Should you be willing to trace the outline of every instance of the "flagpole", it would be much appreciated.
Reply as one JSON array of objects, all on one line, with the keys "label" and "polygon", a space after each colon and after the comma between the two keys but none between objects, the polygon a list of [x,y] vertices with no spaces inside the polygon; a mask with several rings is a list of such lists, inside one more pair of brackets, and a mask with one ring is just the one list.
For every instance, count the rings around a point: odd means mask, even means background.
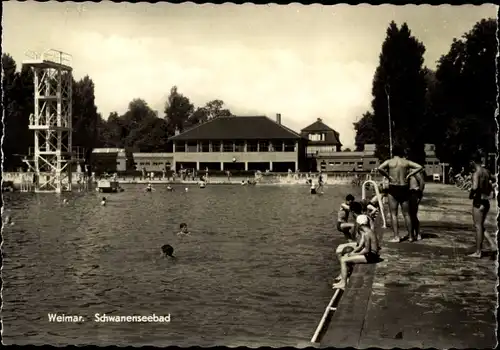
[{"label": "flagpole", "polygon": [[392,139],[392,122],[391,118],[390,101],[389,84],[386,84],[385,86],[386,98],[387,96],[388,113],[389,133],[389,144],[390,158],[392,158],[392,150],[393,146]]}]

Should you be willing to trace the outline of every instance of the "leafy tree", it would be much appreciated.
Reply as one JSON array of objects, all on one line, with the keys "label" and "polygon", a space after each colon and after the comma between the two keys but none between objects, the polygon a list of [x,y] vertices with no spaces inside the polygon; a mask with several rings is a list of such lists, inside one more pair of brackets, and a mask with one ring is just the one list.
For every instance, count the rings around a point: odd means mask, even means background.
[{"label": "leafy tree", "polygon": [[120,117],[122,136],[125,147],[132,147],[135,149],[140,149],[139,144],[145,137],[149,137],[148,132],[151,131],[151,126],[158,118],[155,111],[151,109],[145,101],[141,99],[135,99],[129,103],[129,107],[126,113]]},{"label": "leafy tree", "polygon": [[377,139],[377,131],[374,124],[374,115],[370,112],[365,112],[361,118],[358,122],[353,123],[356,132],[355,141],[356,147],[356,151],[364,151],[364,144],[374,144]]},{"label": "leafy tree", "polygon": [[73,146],[77,146],[82,147],[87,150],[93,149],[98,141],[98,132],[97,127],[100,119],[95,102],[94,84],[89,76],[86,76],[78,81],[73,83],[73,108],[72,112],[73,134]]},{"label": "leafy tree", "polygon": [[15,142],[19,140],[20,128],[22,127],[19,122],[20,114],[20,109],[18,92],[16,88],[19,80],[19,75],[16,71],[16,64],[12,57],[7,54],[2,54],[2,83],[4,96],[3,97],[3,103],[5,116],[3,119],[3,125],[5,133],[2,146],[2,153],[4,165],[5,168],[10,168],[17,165],[14,154],[18,151],[18,146]]},{"label": "leafy tree", "polygon": [[486,153],[495,151],[495,141],[496,125],[494,118],[497,98],[495,58],[497,53],[497,41],[496,36],[497,24],[495,19],[483,19],[459,40],[454,39],[448,53],[442,56],[439,61],[436,73],[437,82],[436,87],[431,96],[431,109],[434,120],[436,153],[441,161],[450,163],[455,167],[466,166],[473,152],[480,150]]},{"label": "leafy tree", "polygon": [[208,102],[207,103],[204,108],[206,111],[208,120],[214,119],[220,117],[227,116],[231,116],[231,112],[227,109],[223,109],[224,102],[221,100],[216,99]]},{"label": "leafy tree", "polygon": [[413,36],[406,23],[403,23],[399,29],[395,22],[391,22],[387,31],[387,36],[382,46],[379,65],[375,73],[372,89],[373,124],[376,131],[376,154],[381,160],[389,157],[389,106],[391,120],[393,144],[398,143],[405,148],[410,158],[418,162],[423,162],[425,158],[423,139],[423,132],[421,125],[425,111],[425,99],[426,89],[425,72],[422,66],[425,49],[424,45]]},{"label": "leafy tree", "polygon": [[188,98],[178,92],[177,86],[173,86],[171,90],[170,94],[166,102],[164,111],[165,115],[165,119],[167,123],[167,130],[169,135],[173,135],[176,129],[182,132],[186,125],[189,118],[194,111],[194,107]]},{"label": "leafy tree", "polygon": [[198,107],[188,118],[187,122],[186,123],[186,127],[190,127],[195,125],[204,123],[209,120],[209,114],[206,108],[204,107]]}]

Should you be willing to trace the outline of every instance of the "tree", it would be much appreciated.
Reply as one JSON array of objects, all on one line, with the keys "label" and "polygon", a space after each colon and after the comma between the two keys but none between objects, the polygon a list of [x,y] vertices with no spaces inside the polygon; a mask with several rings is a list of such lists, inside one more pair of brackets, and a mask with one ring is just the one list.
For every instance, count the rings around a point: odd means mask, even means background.
[{"label": "tree", "polygon": [[87,150],[93,149],[98,141],[98,132],[97,128],[99,120],[99,116],[95,102],[94,84],[92,80],[88,75],[76,82],[73,80],[73,101],[72,114],[73,138],[72,142],[73,146],[77,146],[82,147]]},{"label": "tree", "polygon": [[17,86],[19,78],[19,75],[16,71],[16,64],[12,57],[7,54],[2,54],[2,83],[4,96],[3,97],[3,103],[5,115],[3,119],[3,126],[2,130],[5,132],[2,147],[2,153],[4,165],[5,168],[11,168],[17,164],[14,154],[18,151],[18,147],[15,141],[19,141],[20,130],[22,127],[19,122],[20,116],[20,109],[18,91]]},{"label": "tree", "polygon": [[120,122],[124,147],[131,147],[135,149],[140,149],[139,144],[145,138],[149,137],[148,133],[151,131],[150,126],[158,119],[156,112],[152,110],[144,100],[140,99],[135,99],[129,103],[129,107],[126,113],[120,117]]},{"label": "tree", "polygon": [[189,127],[204,123],[209,120],[209,114],[206,108],[202,107],[198,107],[188,118],[187,122],[186,123],[186,127]]},{"label": "tree", "polygon": [[387,36],[382,46],[379,65],[375,73],[372,89],[373,124],[376,131],[376,154],[381,160],[389,157],[389,106],[390,112],[393,144],[399,144],[404,147],[410,158],[422,164],[425,158],[423,139],[424,130],[420,128],[425,112],[425,99],[426,89],[425,72],[422,66],[425,49],[423,44],[411,35],[411,31],[405,22],[399,29],[395,22],[391,22],[387,31]]},{"label": "tree", "polygon": [[231,116],[231,112],[227,109],[223,109],[224,102],[221,100],[216,99],[211,101],[207,102],[204,108],[207,112],[208,121],[209,120],[226,116]]},{"label": "tree", "polygon": [[358,122],[353,123],[356,134],[355,139],[356,151],[364,151],[364,144],[372,144],[376,143],[377,137],[377,131],[374,124],[374,115],[370,112],[365,112]]},{"label": "tree", "polygon": [[164,111],[165,115],[165,119],[167,123],[167,130],[169,135],[173,135],[176,129],[182,132],[184,129],[190,116],[194,112],[194,107],[188,98],[178,92],[177,86],[173,86],[171,90],[170,94],[166,102]]},{"label": "tree", "polygon": [[7,54],[2,54],[2,63],[3,73],[2,80],[4,96],[3,100],[5,116],[3,120],[3,124],[5,131],[2,147],[2,152],[5,170],[12,170],[23,165],[22,158],[29,154],[29,147],[33,146],[34,139],[32,131],[29,128],[29,117],[34,111],[34,97],[33,74],[32,69],[23,65],[21,72],[17,72],[15,62],[11,56]]},{"label": "tree", "polygon": [[497,41],[496,36],[497,24],[495,19],[483,19],[459,40],[453,39],[449,52],[440,58],[436,73],[437,85],[431,96],[431,108],[434,119],[434,127],[437,136],[435,142],[437,155],[441,161],[450,163],[455,167],[466,166],[473,152],[481,150],[485,153],[496,151],[494,142],[496,130],[496,125],[494,118],[497,98],[495,58],[497,51]]}]

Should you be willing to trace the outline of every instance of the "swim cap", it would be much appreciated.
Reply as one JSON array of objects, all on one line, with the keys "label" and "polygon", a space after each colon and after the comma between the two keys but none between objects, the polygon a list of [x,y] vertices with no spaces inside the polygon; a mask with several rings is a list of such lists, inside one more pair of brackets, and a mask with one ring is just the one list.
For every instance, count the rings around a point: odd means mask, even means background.
[{"label": "swim cap", "polygon": [[369,220],[368,216],[363,214],[364,215],[358,215],[356,219],[356,223],[361,226],[364,225],[369,225]]}]

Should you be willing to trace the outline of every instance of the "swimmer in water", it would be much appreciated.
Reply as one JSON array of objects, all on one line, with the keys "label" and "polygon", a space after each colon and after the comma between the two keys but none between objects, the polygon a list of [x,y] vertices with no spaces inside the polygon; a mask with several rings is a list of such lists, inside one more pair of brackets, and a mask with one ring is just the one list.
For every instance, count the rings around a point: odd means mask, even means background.
[{"label": "swimmer in water", "polygon": [[106,204],[106,197],[103,197],[101,202],[101,206],[105,206]]},{"label": "swimmer in water", "polygon": [[167,244],[166,244],[161,247],[161,255],[166,258],[170,258],[174,259],[177,257],[173,256],[174,249],[171,245]]},{"label": "swimmer in water", "polygon": [[67,199],[63,199],[63,204],[67,204],[68,202],[68,200]]},{"label": "swimmer in water", "polygon": [[13,223],[11,216],[7,214],[5,217],[5,219],[3,223],[4,226],[10,225],[10,226],[14,225],[14,221]]},{"label": "swimmer in water", "polygon": [[188,227],[186,223],[181,223],[180,226],[180,232],[177,233],[178,236],[184,236],[189,235]]},{"label": "swimmer in water", "polygon": [[167,187],[167,191],[173,191],[173,189],[169,184]]},{"label": "swimmer in water", "polygon": [[316,191],[319,193],[323,193],[323,185],[324,183],[323,178],[323,174],[320,170],[318,177],[318,187],[317,185]]},{"label": "swimmer in water", "polygon": [[153,189],[151,184],[149,183],[146,188],[145,191],[147,192],[151,192],[155,190]]},{"label": "swimmer in water", "polygon": [[186,192],[188,192],[188,188],[186,186],[185,191]]},{"label": "swimmer in water", "polygon": [[410,207],[409,209],[410,195],[409,178],[424,170],[422,166],[405,158],[404,157],[404,149],[396,144],[393,149],[393,158],[385,161],[379,166],[378,171],[389,180],[388,193],[388,198],[394,237],[389,242],[400,242],[403,240],[399,235],[398,218],[397,220],[399,205],[401,207],[410,240],[414,241],[412,222],[410,215]]}]

